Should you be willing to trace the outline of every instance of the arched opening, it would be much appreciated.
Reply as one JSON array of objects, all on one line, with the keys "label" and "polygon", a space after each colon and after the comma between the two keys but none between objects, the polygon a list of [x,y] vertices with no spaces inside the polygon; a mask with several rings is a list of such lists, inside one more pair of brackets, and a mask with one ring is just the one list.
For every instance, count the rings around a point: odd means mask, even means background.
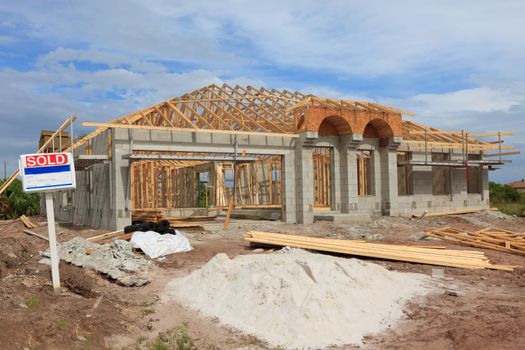
[{"label": "arched opening", "polygon": [[343,118],[339,116],[329,116],[324,119],[321,123],[318,130],[318,136],[337,136],[348,135],[352,133],[351,127],[347,121]]},{"label": "arched opening", "polygon": [[363,137],[368,138],[386,138],[394,136],[393,130],[387,122],[381,119],[374,119],[367,124],[364,129],[363,133]]}]

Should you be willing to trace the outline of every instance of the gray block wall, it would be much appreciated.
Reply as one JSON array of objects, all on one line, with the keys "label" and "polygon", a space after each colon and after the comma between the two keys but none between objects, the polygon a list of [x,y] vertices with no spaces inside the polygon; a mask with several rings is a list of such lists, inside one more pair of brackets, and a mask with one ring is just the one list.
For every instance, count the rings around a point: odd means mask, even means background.
[{"label": "gray block wall", "polygon": [[[55,214],[58,221],[104,229],[114,228],[114,213],[111,208],[111,183],[112,173],[111,164],[106,163],[104,164],[96,164],[85,170],[80,171],[76,171],[76,190],[62,191],[54,195]],[[108,154],[109,135],[112,131],[108,130],[92,139],[92,146],[93,154],[99,154],[104,155]],[[75,154],[86,154],[87,143],[75,150]]]},{"label": "gray block wall", "polygon": [[[338,137],[320,137],[315,133],[303,133],[299,138],[253,135],[240,135],[115,129],[106,131],[93,139],[93,154],[108,155],[109,134],[111,133],[112,160],[108,163],[94,165],[87,170],[77,172],[77,190],[55,194],[55,209],[57,220],[112,230],[120,229],[131,223],[130,162],[125,156],[136,150],[153,151],[233,153],[236,141],[238,145],[238,153],[280,155],[283,160],[283,200],[284,222],[312,224],[316,212],[314,208],[313,168],[312,149],[317,146],[332,147],[332,211],[337,214],[359,217],[374,215],[404,215],[421,214],[424,210],[433,211],[455,210],[469,208],[488,208],[488,170],[484,169],[481,176],[482,190],[480,194],[468,194],[464,169],[451,169],[450,194],[437,196],[432,194],[432,167],[413,166],[413,195],[403,196],[397,194],[397,148],[402,140],[391,137],[387,147],[380,147],[377,139],[363,139],[361,135],[350,135]],[[358,196],[356,152],[361,149],[372,150],[372,180],[373,194],[368,196]],[[423,154],[413,154],[413,160],[424,159]],[[87,148],[85,144],[76,151],[84,154]]]},{"label": "gray block wall", "polygon": [[[396,202],[396,207],[391,210],[391,215],[421,215],[426,209],[429,212],[462,210],[467,209],[489,209],[488,180],[488,169],[484,168],[481,173],[481,193],[477,194],[471,194],[467,193],[467,182],[465,176],[466,170],[459,168],[451,168],[451,173],[450,194],[442,195],[433,195],[432,182],[432,166],[413,166],[413,195],[402,196],[398,196]],[[413,159],[423,161],[425,158],[423,153],[413,153]],[[461,159],[461,155],[457,154],[453,154],[450,159]]]}]

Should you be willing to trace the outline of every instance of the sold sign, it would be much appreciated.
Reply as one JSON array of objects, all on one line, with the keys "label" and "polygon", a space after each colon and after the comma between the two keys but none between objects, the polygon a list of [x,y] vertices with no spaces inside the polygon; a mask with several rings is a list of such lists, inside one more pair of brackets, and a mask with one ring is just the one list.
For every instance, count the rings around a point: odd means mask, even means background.
[{"label": "sold sign", "polygon": [[25,167],[29,168],[36,167],[51,166],[64,165],[68,164],[68,159],[67,155],[62,153],[63,154],[40,154],[30,155],[25,157]]},{"label": "sold sign", "polygon": [[22,176],[24,192],[36,192],[55,191],[67,189],[74,189],[76,186],[74,164],[72,153],[39,153],[35,154],[20,155],[20,172]]},{"label": "sold sign", "polygon": [[48,237],[50,248],[52,282],[54,290],[59,290],[60,286],[59,267],[59,259],[56,238],[56,232],[54,214],[53,192],[58,191],[76,188],[75,172],[73,155],[70,153],[39,153],[22,155],[21,154],[19,164],[22,177],[23,190],[26,192],[45,192],[46,209],[48,229]]}]

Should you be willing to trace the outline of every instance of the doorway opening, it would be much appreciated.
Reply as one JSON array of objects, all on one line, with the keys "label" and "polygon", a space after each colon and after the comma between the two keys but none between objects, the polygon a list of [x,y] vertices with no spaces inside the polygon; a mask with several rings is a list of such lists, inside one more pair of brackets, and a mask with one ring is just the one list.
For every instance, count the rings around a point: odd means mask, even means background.
[{"label": "doorway opening", "polygon": [[314,177],[313,181],[314,191],[314,207],[321,209],[330,209],[332,200],[331,189],[331,168],[332,150],[328,147],[315,147],[313,153],[313,171]]}]

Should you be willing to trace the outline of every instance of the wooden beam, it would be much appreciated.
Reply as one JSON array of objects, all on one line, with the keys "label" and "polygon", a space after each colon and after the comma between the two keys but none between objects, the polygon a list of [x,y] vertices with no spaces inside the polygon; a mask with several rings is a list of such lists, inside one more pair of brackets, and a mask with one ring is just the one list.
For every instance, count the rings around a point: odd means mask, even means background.
[{"label": "wooden beam", "polygon": [[[54,138],[58,135],[67,127],[72,123],[78,118],[75,116],[70,116],[67,120],[63,122],[60,126],[50,137],[37,151],[36,153],[42,153],[46,149],[48,145],[52,143]],[[13,183],[20,173],[20,169],[16,169],[12,174],[0,187],[0,195]],[[71,147],[71,141],[70,146],[63,151],[68,152]]]},{"label": "wooden beam", "polygon": [[475,137],[486,136],[513,136],[513,132],[497,132],[495,133],[469,133],[469,136]]},{"label": "wooden beam", "polygon": [[488,154],[483,154],[484,157],[494,157],[505,156],[518,155],[522,153],[518,151],[516,152],[508,152],[504,153]]},{"label": "wooden beam", "polygon": [[166,103],[171,109],[191,126],[191,128],[196,129],[198,129],[188,117],[183,113],[174,105],[169,101],[166,101]]},{"label": "wooden beam", "polygon": [[118,230],[116,231],[115,231],[99,235],[88,238],[87,240],[91,242],[98,242],[109,238],[113,238],[118,236],[122,234],[123,232],[123,230]]},{"label": "wooden beam", "polygon": [[477,269],[492,269],[508,271],[512,271],[516,266],[504,265],[497,265],[491,264],[482,252],[463,250],[459,251],[450,249],[432,249],[406,246],[402,245],[363,242],[361,241],[327,239],[271,233],[256,231],[251,231],[245,234],[244,239],[250,242],[282,246],[286,246],[330,252],[384,259],[443,266]]},{"label": "wooden beam", "polygon": [[176,132],[187,132],[208,133],[240,135],[263,136],[268,136],[297,138],[300,136],[296,134],[279,133],[267,132],[245,131],[229,130],[219,130],[197,129],[184,128],[172,127],[161,127],[141,125],[116,124],[110,123],[87,122],[83,122],[82,126],[90,127],[105,128],[137,129],[146,130],[171,131]]},{"label": "wooden beam", "polygon": [[229,204],[223,228],[224,230],[228,229],[229,225],[230,219],[234,205],[235,200],[234,202],[233,193],[231,196],[230,194]]},{"label": "wooden beam", "polygon": [[[469,133],[469,136],[473,137],[480,136],[513,136],[513,132],[492,132],[490,133]],[[465,133],[464,131],[445,131],[441,130],[437,131],[431,130],[427,130],[428,135],[461,135]],[[409,134],[416,135],[424,135],[426,131],[410,131]]]},{"label": "wooden beam", "polygon": [[46,241],[49,241],[49,238],[40,234],[34,232],[29,230],[23,230],[24,233],[40,238]]}]

